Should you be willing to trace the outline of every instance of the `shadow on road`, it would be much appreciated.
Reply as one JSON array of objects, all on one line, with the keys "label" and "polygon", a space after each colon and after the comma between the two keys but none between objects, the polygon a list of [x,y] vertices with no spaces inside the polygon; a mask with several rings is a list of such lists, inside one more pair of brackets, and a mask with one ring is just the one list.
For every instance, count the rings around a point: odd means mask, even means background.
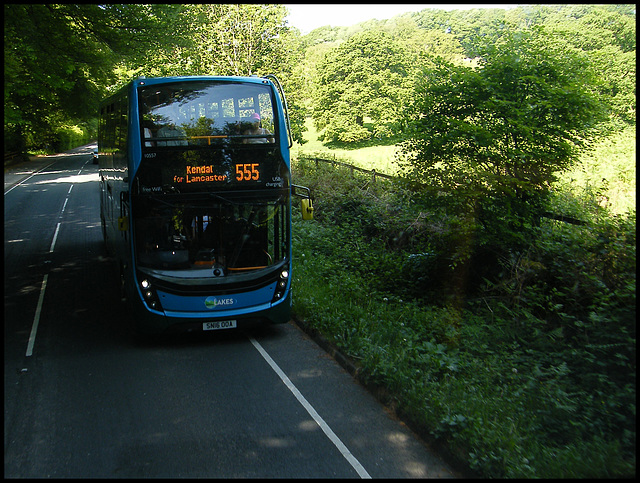
[{"label": "shadow on road", "polygon": [[53,344],[69,344],[69,350],[91,351],[112,348],[177,348],[209,346],[214,347],[218,345],[246,341],[249,336],[265,338],[279,338],[282,332],[277,325],[260,327],[251,329],[208,332],[197,331],[153,336],[135,336],[130,328],[134,325],[133,315],[128,309],[127,304],[120,299],[118,270],[114,259],[106,256],[101,239],[90,244],[80,254],[71,247],[62,247],[58,256],[59,263],[52,267],[50,277],[51,282],[47,291],[47,309],[43,314],[46,319],[53,321],[49,335]]}]

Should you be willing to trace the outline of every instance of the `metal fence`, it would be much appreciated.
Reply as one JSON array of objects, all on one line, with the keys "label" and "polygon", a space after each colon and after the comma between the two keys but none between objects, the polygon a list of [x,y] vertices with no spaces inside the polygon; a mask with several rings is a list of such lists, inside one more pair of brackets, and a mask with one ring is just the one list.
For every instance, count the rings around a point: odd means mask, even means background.
[{"label": "metal fence", "polygon": [[298,157],[302,160],[314,162],[316,167],[318,167],[319,163],[323,163],[330,164],[335,167],[338,166],[343,167],[349,169],[352,177],[356,171],[359,172],[371,175],[372,177],[372,181],[375,182],[377,178],[387,179],[391,180],[396,178],[396,177],[382,173],[377,172],[375,169],[368,170],[351,164],[335,160],[336,159],[324,159],[319,157],[307,155],[302,155]]},{"label": "metal fence", "polygon": [[[333,167],[338,166],[348,168],[352,176],[353,176],[356,171],[361,173],[370,174],[372,177],[372,182],[376,182],[376,178],[388,179],[390,180],[397,179],[397,177],[382,173],[378,173],[375,169],[369,170],[333,159],[325,159],[311,155],[300,155],[298,159],[314,162],[316,167],[321,163],[331,164]],[[548,212],[544,212],[540,214],[540,217],[552,219],[566,223],[577,225],[588,225],[588,223],[570,216]],[[421,185],[421,189],[425,189],[425,185]]]}]

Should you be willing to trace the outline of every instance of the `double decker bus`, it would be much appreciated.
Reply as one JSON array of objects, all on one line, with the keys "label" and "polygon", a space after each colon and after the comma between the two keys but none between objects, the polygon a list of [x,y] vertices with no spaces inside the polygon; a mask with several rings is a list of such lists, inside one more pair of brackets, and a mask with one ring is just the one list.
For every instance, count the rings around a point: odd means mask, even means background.
[{"label": "double decker bus", "polygon": [[99,145],[100,215],[106,249],[118,262],[123,296],[133,309],[136,334],[239,328],[266,323],[282,323],[289,321],[291,302],[291,195],[301,196],[304,219],[313,217],[309,189],[292,185],[290,170],[290,148],[292,144],[284,93],[277,78],[190,76],[186,77],[137,78],[100,104]]}]

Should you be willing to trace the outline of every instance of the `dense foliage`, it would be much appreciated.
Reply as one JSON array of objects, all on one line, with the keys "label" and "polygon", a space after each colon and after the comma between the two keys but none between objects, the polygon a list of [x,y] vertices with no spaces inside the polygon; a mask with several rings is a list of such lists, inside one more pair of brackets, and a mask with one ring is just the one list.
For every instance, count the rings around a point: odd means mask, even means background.
[{"label": "dense foliage", "polygon": [[592,73],[584,55],[563,41],[547,34],[539,27],[522,32],[507,33],[479,49],[478,67],[460,66],[436,58],[433,66],[425,69],[407,116],[407,140],[403,144],[404,160],[410,175],[417,182],[428,180],[429,189],[437,189],[458,201],[461,209],[475,212],[476,219],[484,228],[485,244],[513,247],[516,236],[524,241],[532,234],[526,228],[537,225],[544,208],[544,199],[557,173],[573,165],[585,145],[597,135],[596,127],[605,117],[606,112],[590,91]]},{"label": "dense foliage", "polygon": [[[304,38],[309,51],[316,53],[320,46],[333,46],[324,52],[324,59],[316,63],[316,69],[307,70],[311,76],[310,87],[314,89],[313,117],[318,129],[326,129],[325,139],[354,143],[366,139],[405,133],[402,121],[390,126],[384,132],[376,131],[379,117],[393,119],[394,110],[419,102],[426,80],[424,70],[433,67],[434,59],[441,57],[440,65],[446,64],[456,68],[486,66],[488,56],[494,57],[494,69],[518,68],[520,75],[528,68],[531,79],[523,79],[529,89],[543,88],[557,81],[565,85],[570,84],[572,92],[587,91],[608,109],[611,118],[623,122],[635,122],[635,11],[632,5],[593,6],[571,5],[567,6],[528,6],[515,9],[474,9],[463,11],[445,11],[429,9],[383,21],[369,21],[350,28],[317,29]],[[401,97],[401,102],[373,116],[371,124],[352,122],[348,128],[341,123],[338,133],[328,120],[336,113],[339,118],[346,109],[333,95],[337,92],[348,92],[351,103],[350,119],[355,120],[357,111],[371,96],[365,81],[371,77],[360,73],[362,65],[377,65],[380,54],[377,48],[367,50],[357,47],[357,37],[370,33],[375,28],[379,35],[388,34],[393,41],[390,48],[401,48],[406,76],[399,82],[390,74],[386,84],[394,89],[397,85],[412,92],[408,97]],[[549,113],[548,105],[531,104],[530,108],[540,110],[533,115]],[[538,27],[544,27],[547,36],[536,35]],[[544,61],[537,70],[533,70],[535,59]],[[501,65],[496,64],[495,53],[502,53]],[[518,53],[523,53],[524,66],[520,67]],[[384,88],[379,91],[380,98],[388,97]],[[526,43],[523,38],[516,44],[517,37],[531,37]],[[339,71],[341,76],[324,75]],[[408,107],[407,114],[416,114]],[[411,88],[418,83],[417,91]],[[567,53],[566,63],[562,53]],[[474,69],[480,76],[481,69]],[[508,83],[504,89],[514,86]],[[446,98],[452,103],[452,95]],[[521,106],[523,115],[526,108]]]},{"label": "dense foliage", "polygon": [[[359,362],[362,380],[383,386],[390,393],[388,402],[417,427],[483,477],[625,477],[635,473],[636,342],[635,307],[636,277],[636,214],[614,215],[602,208],[588,190],[570,201],[581,205],[585,226],[543,219],[527,244],[506,246],[499,257],[485,257],[485,265],[459,263],[470,253],[477,257],[480,229],[473,215],[460,213],[445,197],[414,191],[401,184],[372,183],[371,178],[351,176],[346,169],[316,167],[303,157],[296,162],[295,179],[312,187],[315,196],[316,222],[295,221],[294,246],[296,258],[294,312]],[[552,200],[557,210],[569,201],[561,196]]]},{"label": "dense foliage", "polygon": [[[353,142],[366,140],[373,136],[381,138],[398,132],[398,125],[404,105],[403,100],[407,99],[411,87],[408,81],[409,64],[402,48],[391,36],[383,32],[373,31],[365,31],[351,37],[329,53],[318,66],[319,75],[318,89],[315,93],[315,119],[318,127],[325,130],[324,139],[330,141]],[[364,127],[365,118],[371,121],[371,127]]]},{"label": "dense foliage", "polygon": [[96,135],[97,105],[102,97],[132,78],[141,75],[245,75],[274,73],[287,80],[295,139],[301,140],[304,115],[299,106],[296,75],[291,71],[298,57],[297,39],[290,36],[284,24],[285,9],[283,5],[225,4],[192,5],[162,4],[145,5],[131,4],[82,5],[62,4],[40,5],[26,4],[6,4],[4,8],[5,40],[5,152],[44,148],[58,150],[66,148],[61,142],[64,131],[80,131],[84,133],[84,143]]},{"label": "dense foliage", "polygon": [[595,134],[593,128],[600,119],[600,107],[589,91],[590,70],[586,59],[565,43],[556,41],[537,28],[522,33],[506,34],[496,42],[485,46],[477,68],[458,66],[437,58],[434,67],[425,70],[407,115],[410,129],[405,147],[417,180],[429,179],[431,184],[444,188],[506,193],[529,193],[547,187],[554,178],[554,173],[570,166],[587,140]]},{"label": "dense foliage", "polygon": [[414,87],[423,77],[422,72],[437,57],[456,65],[474,65],[487,45],[498,44],[504,34],[543,26],[573,49],[585,53],[595,75],[589,85],[617,122],[635,123],[635,5],[608,5],[528,6],[511,9],[478,9],[446,11],[429,9],[380,21],[372,20],[349,27],[322,27],[303,37],[286,23],[285,5],[241,4],[112,4],[96,5],[52,4],[48,5],[8,4],[4,6],[5,45],[5,151],[40,148],[58,142],[61,130],[95,135],[95,108],[100,97],[137,75],[216,74],[259,74],[274,73],[283,79],[290,103],[294,138],[302,144],[305,116],[311,114],[327,140],[353,144],[364,140],[401,139],[407,132],[401,116],[415,100]]},{"label": "dense foliage", "polygon": [[176,7],[164,5],[135,5],[54,4],[40,5],[23,3],[4,5],[4,64],[5,68],[4,115],[5,152],[46,147],[58,150],[68,147],[60,145],[61,133],[77,130],[84,131],[87,136],[96,135],[97,104],[110,85],[117,81],[114,66],[125,58],[143,59],[148,51],[157,51],[168,39],[167,32],[173,32]]}]

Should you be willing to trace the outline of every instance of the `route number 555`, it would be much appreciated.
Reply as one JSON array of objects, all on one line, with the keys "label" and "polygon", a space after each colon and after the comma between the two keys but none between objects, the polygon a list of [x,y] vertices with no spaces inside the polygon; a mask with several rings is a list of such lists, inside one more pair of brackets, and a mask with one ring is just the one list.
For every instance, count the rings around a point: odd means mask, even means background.
[{"label": "route number 555", "polygon": [[259,180],[260,174],[258,170],[259,164],[255,163],[256,164],[236,164],[236,181],[242,181]]}]

